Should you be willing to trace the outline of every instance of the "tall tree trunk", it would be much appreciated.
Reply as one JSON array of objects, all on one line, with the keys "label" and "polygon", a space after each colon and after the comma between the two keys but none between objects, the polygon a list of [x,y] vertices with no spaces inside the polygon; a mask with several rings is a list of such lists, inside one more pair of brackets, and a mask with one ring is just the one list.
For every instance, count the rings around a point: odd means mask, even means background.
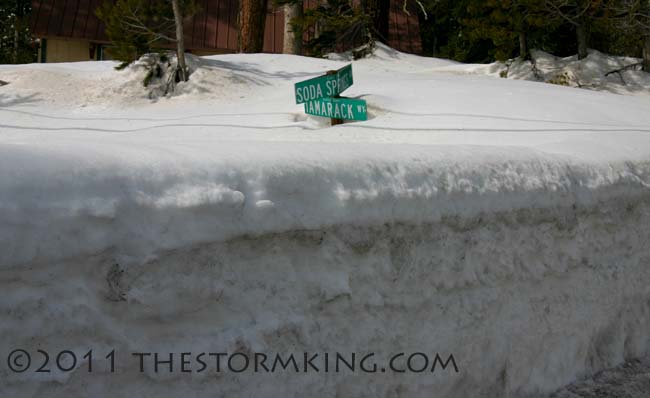
[{"label": "tall tree trunk", "polygon": [[300,3],[290,4],[286,4],[284,7],[284,28],[283,49],[283,53],[287,54],[302,55],[302,49],[303,31],[301,27],[296,25],[292,25],[292,21],[303,16],[303,5],[301,1]]},{"label": "tall tree trunk", "polygon": [[644,38],[643,58],[643,70],[647,72],[650,72],[650,35],[649,35]]},{"label": "tall tree trunk", "polygon": [[18,22],[19,22],[17,17],[15,17],[14,28],[14,44],[12,53],[13,63],[16,64],[18,63],[19,37],[19,31]]},{"label": "tall tree trunk", "polygon": [[180,78],[183,81],[188,81],[188,71],[185,60],[184,34],[183,31],[183,17],[180,9],[179,0],[171,0],[174,15],[176,31],[177,56]]},{"label": "tall tree trunk", "polygon": [[585,59],[588,55],[587,49],[588,47],[588,32],[586,23],[582,22],[576,28],[577,39],[578,45],[578,59]]},{"label": "tall tree trunk", "polygon": [[239,51],[243,53],[258,53],[263,51],[265,26],[268,0],[241,0],[240,4],[239,21],[240,25],[239,40]]},{"label": "tall tree trunk", "polygon": [[521,31],[520,33],[519,31],[519,55],[522,60],[529,60],[530,58],[530,53],[528,47],[527,35],[525,31]]}]

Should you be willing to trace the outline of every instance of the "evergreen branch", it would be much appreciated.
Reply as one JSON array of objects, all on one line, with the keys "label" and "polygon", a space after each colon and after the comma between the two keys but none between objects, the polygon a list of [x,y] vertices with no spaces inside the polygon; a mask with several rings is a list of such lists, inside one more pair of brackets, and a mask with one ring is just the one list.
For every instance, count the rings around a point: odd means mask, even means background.
[{"label": "evergreen branch", "polygon": [[561,10],[561,7],[566,6],[567,2],[563,2],[563,4],[559,6],[555,4],[555,2],[548,0],[546,0],[545,4],[553,9],[549,11],[555,11],[555,13],[564,19],[569,23],[575,26],[579,26],[580,24],[575,21]]},{"label": "evergreen branch", "polygon": [[617,73],[618,73],[620,76],[622,71],[623,72],[629,69],[638,67],[643,65],[643,62],[637,62],[639,63],[635,63],[624,66],[621,68],[607,72],[606,74],[605,72],[605,76],[608,76],[612,74]]}]

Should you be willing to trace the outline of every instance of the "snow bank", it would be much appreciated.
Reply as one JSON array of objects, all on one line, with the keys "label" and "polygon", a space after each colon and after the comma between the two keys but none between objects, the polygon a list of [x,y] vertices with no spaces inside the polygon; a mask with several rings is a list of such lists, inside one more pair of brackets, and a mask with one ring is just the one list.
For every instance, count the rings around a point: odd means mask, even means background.
[{"label": "snow bank", "polygon": [[650,97],[618,95],[469,74],[466,66],[403,54],[381,47],[374,57],[353,62],[355,84],[344,94],[368,100],[370,121],[329,127],[322,119],[306,116],[293,99],[293,83],[345,65],[347,61],[264,54],[199,57],[191,80],[170,98],[148,99],[135,70],[115,71],[111,62],[1,67],[0,110],[0,283],[3,292],[0,353],[19,347],[81,350],[154,351],[377,352],[378,358],[397,352],[437,352],[457,358],[461,372],[426,374],[191,374],[142,374],[128,357],[117,374],[72,372],[15,374],[0,366],[2,389],[11,397],[79,395],[173,395],[219,391],[224,396],[317,396],[408,397],[438,394],[453,396],[520,396],[549,393],[568,381],[648,352],[650,254],[647,250],[650,189]]},{"label": "snow bank", "polygon": [[608,55],[595,50],[590,50],[588,56],[580,61],[577,56],[565,57],[557,57],[539,50],[532,50],[531,55],[532,61],[523,61],[519,59],[514,59],[507,62],[498,62],[488,65],[451,65],[448,70],[457,73],[484,74],[497,77],[522,80],[537,81],[566,86],[629,95],[648,95],[650,91],[650,74],[641,70],[641,59],[630,57]]}]

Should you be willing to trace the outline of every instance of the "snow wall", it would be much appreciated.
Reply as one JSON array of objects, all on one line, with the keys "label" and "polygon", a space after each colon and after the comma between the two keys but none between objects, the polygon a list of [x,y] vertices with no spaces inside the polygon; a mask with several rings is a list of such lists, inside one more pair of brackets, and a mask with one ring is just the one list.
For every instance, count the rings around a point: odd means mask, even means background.
[{"label": "snow wall", "polygon": [[[542,396],[575,379],[648,352],[650,340],[650,250],[650,195],[638,189],[636,194],[617,195],[585,205],[570,203],[544,208],[525,208],[442,217],[437,222],[343,225],[243,236],[156,252],[145,261],[117,264],[116,248],[51,262],[36,260],[0,271],[0,353],[21,349],[32,355],[29,370],[19,373],[2,364],[2,397],[167,397],[190,396],[231,397],[511,397]],[[256,353],[295,355],[299,369],[254,372],[253,363]],[[405,370],[407,357],[415,352],[447,360],[453,355],[454,363],[419,372],[426,363],[422,356],[413,356],[412,371],[401,373],[388,368],[388,359],[401,352],[393,367]],[[358,355],[355,372],[341,364],[340,372],[324,371],[323,355],[339,353],[349,361],[352,353]],[[215,357],[201,357],[209,366],[200,373],[199,353],[230,353],[232,369],[222,363],[220,372],[215,371]],[[156,373],[152,359],[136,353],[158,353],[160,362],[173,352],[173,371],[163,362]],[[320,354],[314,368],[304,372],[303,355]],[[367,353],[375,354],[365,367],[372,371],[359,371],[359,359]],[[62,371],[71,367],[72,356],[62,351],[72,350],[79,361],[73,370]],[[107,354],[114,350],[115,371],[111,374]],[[92,372],[84,355],[93,349]],[[244,372],[245,359],[232,353],[243,353],[252,361]],[[25,357],[14,359],[13,367],[25,366]],[[47,362],[48,373],[35,371]],[[48,352],[49,363],[37,349]]]}]

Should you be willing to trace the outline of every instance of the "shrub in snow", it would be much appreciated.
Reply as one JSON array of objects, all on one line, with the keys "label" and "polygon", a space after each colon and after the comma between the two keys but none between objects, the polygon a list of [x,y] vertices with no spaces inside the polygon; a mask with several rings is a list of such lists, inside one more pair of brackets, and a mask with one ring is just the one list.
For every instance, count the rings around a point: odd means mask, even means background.
[{"label": "shrub in snow", "polygon": [[[127,68],[138,71],[144,70],[145,72],[142,83],[149,91],[148,95],[150,99],[154,99],[165,96],[172,93],[178,83],[182,81],[176,55],[175,53],[171,52],[166,54],[158,53],[153,53],[145,54]],[[190,75],[195,68],[191,64],[188,68]]]},{"label": "shrub in snow", "polygon": [[570,71],[565,71],[558,74],[546,81],[547,83],[565,86],[575,87],[579,87],[581,85],[577,81],[575,74]]}]

